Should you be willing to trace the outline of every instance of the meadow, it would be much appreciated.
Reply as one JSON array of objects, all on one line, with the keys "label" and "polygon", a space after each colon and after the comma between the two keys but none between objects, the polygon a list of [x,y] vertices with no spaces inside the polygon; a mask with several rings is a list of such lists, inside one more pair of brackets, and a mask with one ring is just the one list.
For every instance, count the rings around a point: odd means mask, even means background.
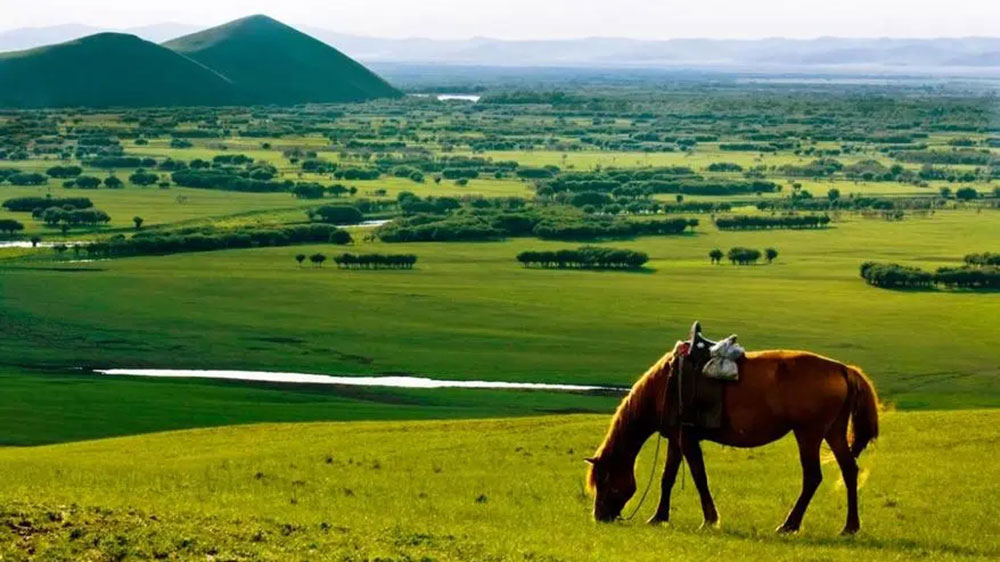
[{"label": "meadow", "polygon": [[[890,413],[885,416],[884,439],[862,457],[862,535],[846,540],[837,536],[844,514],[844,494],[833,462],[824,464],[825,478],[798,536],[782,537],[772,532],[797,494],[799,474],[791,440],[753,451],[706,446],[706,461],[723,520],[718,531],[701,531],[697,497],[691,481],[675,489],[671,524],[652,528],[641,522],[653,509],[655,490],[635,521],[598,526],[589,519],[590,499],[583,491],[584,457],[597,445],[608,419],[603,416],[562,416],[490,421],[381,422],[265,425],[187,431],[31,448],[0,449],[0,552],[7,560],[139,559],[463,561],[683,560],[716,557],[769,560],[986,560],[1000,556],[995,538],[1000,528],[989,506],[1000,500],[998,464],[986,460],[996,441],[997,412],[993,411]],[[636,469],[643,484],[653,455],[650,442]]]},{"label": "meadow", "polygon": [[[858,270],[869,260],[923,268],[958,267],[968,253],[997,252],[1000,167],[991,101],[959,90],[741,88],[706,84],[690,90],[596,87],[565,96],[555,92],[490,91],[478,105],[418,98],[354,105],[0,113],[0,197],[86,197],[112,218],[102,226],[47,226],[28,212],[0,212],[26,227],[5,238],[77,243],[80,249],[0,247],[0,560],[214,560],[465,561],[683,560],[718,556],[754,560],[977,560],[998,558],[998,523],[988,507],[1000,501],[999,466],[992,460],[1000,400],[996,344],[1000,299],[988,289],[887,290],[866,284]],[[873,378],[884,403],[882,439],[862,456],[862,535],[839,539],[845,500],[835,463],[824,462],[826,477],[797,537],[772,533],[798,492],[800,474],[792,440],[749,451],[706,446],[708,468],[724,522],[719,531],[702,531],[693,485],[677,488],[673,523],[656,529],[640,523],[655,501],[655,489],[637,520],[604,526],[591,523],[582,461],[599,443],[620,393],[361,388],[97,375],[106,368],[236,369],[353,375],[405,374],[435,378],[628,386],[687,333],[696,319],[711,338],[736,333],[748,349],[806,349],[861,367]],[[350,245],[290,241],[208,251],[180,245],[146,255],[102,254],[88,248],[143,240],[202,240],[221,232],[267,234],[320,221],[307,212],[321,206],[351,207],[357,217],[392,221],[386,226],[439,224],[433,241],[392,242],[385,228],[349,227]],[[549,220],[571,225],[641,225],[681,217],[699,220],[681,233],[545,238],[536,231],[476,236],[460,229],[475,220]],[[514,259],[520,252],[576,248],[584,244],[631,250],[649,257],[640,269],[613,271],[525,268]],[[715,219],[740,215],[769,220],[824,215],[831,221],[822,229],[719,230]],[[331,259],[340,253],[417,255],[413,270],[338,269]],[[709,252],[738,247],[777,250],[777,259],[746,265],[711,262]],[[124,179],[122,188],[84,189],[47,171],[70,163],[85,176]],[[138,170],[100,164],[123,156],[154,159],[155,182],[143,187],[128,179]],[[212,172],[217,183],[185,188],[176,168]],[[636,468],[641,490],[654,460],[651,441]],[[10,169],[47,177],[31,186]],[[320,253],[327,261],[295,260]]]}]

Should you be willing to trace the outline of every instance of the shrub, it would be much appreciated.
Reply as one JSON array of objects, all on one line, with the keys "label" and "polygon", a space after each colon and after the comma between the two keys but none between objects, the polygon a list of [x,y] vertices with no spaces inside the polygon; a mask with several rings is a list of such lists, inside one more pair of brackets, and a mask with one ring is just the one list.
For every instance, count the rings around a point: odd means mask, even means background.
[{"label": "shrub", "polygon": [[759,250],[741,247],[735,247],[728,250],[727,257],[733,264],[742,265],[747,265],[756,263],[760,258],[762,254]]}]

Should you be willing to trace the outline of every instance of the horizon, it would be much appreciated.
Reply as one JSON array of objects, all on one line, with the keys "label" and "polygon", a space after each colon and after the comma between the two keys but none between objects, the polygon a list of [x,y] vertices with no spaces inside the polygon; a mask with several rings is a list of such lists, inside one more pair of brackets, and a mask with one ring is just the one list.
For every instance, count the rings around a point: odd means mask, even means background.
[{"label": "horizon", "polygon": [[[186,0],[150,9],[115,0],[96,0],[96,5],[80,6],[68,0],[40,0],[30,5],[7,8],[1,34],[21,29],[79,25],[108,30],[118,30],[159,25],[178,25],[205,28],[260,13],[297,27],[312,27],[347,35],[389,39],[467,40],[480,38],[512,41],[577,40],[594,38],[663,41],[683,39],[727,40],[814,40],[826,38],[919,40],[989,38],[999,36],[991,22],[1000,18],[1000,7],[983,0],[957,0],[947,6],[925,1],[887,0],[873,4],[864,0],[847,0],[835,7],[818,2],[788,2],[784,0],[767,0],[749,5],[732,5],[724,0],[707,0],[678,12],[671,3],[650,6],[639,0],[623,0],[611,7],[594,0],[552,0],[541,5],[525,0],[511,0],[502,7],[473,5],[452,0],[434,0],[416,7],[398,0],[348,0],[334,7],[311,2],[292,2],[278,7],[261,1],[240,2],[225,0],[205,6]],[[380,18],[371,18],[372,13],[382,14]]]}]

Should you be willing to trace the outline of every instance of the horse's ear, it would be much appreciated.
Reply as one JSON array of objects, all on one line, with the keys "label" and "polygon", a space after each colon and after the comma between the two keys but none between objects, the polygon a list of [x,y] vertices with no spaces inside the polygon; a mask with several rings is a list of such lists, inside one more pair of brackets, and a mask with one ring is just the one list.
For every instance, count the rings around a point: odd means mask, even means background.
[{"label": "horse's ear", "polygon": [[598,463],[599,459],[596,457],[589,457],[584,459],[584,461],[588,463],[588,464],[595,465]]},{"label": "horse's ear", "polygon": [[701,326],[699,321],[695,321],[691,329],[690,335],[693,337],[696,335],[701,333]]}]

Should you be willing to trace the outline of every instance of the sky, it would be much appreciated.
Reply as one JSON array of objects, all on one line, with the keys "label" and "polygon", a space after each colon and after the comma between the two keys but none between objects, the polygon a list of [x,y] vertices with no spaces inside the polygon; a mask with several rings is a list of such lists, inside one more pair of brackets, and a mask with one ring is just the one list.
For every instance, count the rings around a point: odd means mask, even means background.
[{"label": "sky", "polygon": [[572,38],[597,36],[657,39],[701,37],[722,38],[753,38],[774,37],[811,38],[825,36],[854,37],[937,37],[1000,36],[1000,0],[543,0],[284,0],[277,2],[273,0],[0,0],[0,30],[74,23],[106,28],[123,28],[168,22],[209,26],[261,12],[292,25],[307,25],[344,33],[384,37],[464,38],[482,36],[510,39]]}]

